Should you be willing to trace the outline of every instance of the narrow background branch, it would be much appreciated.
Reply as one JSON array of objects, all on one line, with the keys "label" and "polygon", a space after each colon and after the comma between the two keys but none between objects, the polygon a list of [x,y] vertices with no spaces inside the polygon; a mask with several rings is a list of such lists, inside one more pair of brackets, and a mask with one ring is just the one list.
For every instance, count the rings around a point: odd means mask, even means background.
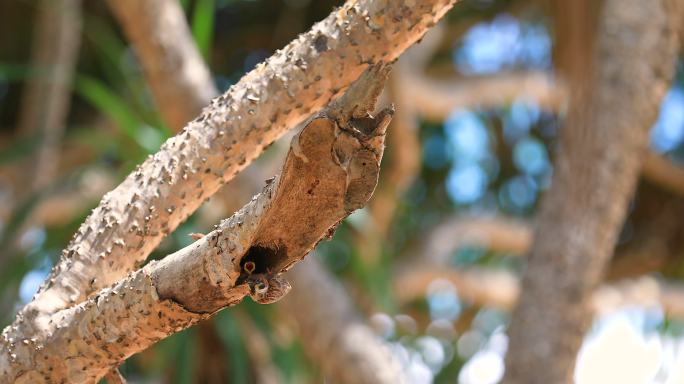
[{"label": "narrow background branch", "polygon": [[108,0],[107,3],[126,33],[128,39],[133,45],[151,89],[156,103],[165,121],[175,133],[179,131],[202,110],[218,92],[214,84],[209,71],[202,58],[194,42],[179,1],[171,0],[138,1],[134,0]]}]

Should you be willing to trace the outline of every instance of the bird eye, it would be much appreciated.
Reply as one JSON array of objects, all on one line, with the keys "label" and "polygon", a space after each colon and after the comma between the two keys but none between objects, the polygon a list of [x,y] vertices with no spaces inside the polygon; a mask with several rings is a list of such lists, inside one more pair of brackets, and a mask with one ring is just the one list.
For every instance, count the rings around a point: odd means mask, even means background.
[{"label": "bird eye", "polygon": [[255,263],[252,261],[247,261],[244,265],[244,269],[248,274],[252,274],[255,271],[256,267]]},{"label": "bird eye", "polygon": [[268,290],[268,286],[264,282],[260,282],[255,285],[255,291],[258,293],[263,293],[267,291]]}]

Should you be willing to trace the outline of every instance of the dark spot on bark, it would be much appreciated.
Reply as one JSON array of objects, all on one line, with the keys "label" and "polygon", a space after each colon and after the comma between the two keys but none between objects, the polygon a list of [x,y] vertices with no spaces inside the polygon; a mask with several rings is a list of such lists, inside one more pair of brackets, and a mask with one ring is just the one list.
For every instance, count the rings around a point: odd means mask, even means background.
[{"label": "dark spot on bark", "polygon": [[314,47],[318,53],[324,52],[324,51],[328,50],[327,41],[327,37],[321,34],[317,36],[313,43]]},{"label": "dark spot on bark", "polygon": [[307,194],[312,195],[314,194],[314,191],[316,187],[320,184],[320,180],[316,179],[311,185],[309,189],[307,190]]}]

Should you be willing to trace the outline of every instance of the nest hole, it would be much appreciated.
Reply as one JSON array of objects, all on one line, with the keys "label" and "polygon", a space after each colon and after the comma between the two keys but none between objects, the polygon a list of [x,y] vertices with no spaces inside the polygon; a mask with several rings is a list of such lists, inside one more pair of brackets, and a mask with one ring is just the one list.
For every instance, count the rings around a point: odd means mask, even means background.
[{"label": "nest hole", "polygon": [[[247,270],[252,270],[248,273],[255,274],[272,273],[278,271],[279,266],[283,265],[287,254],[285,245],[267,245],[255,244],[249,248],[240,261],[240,267],[243,274],[247,274]],[[250,268],[246,268],[247,263],[253,263]]]}]

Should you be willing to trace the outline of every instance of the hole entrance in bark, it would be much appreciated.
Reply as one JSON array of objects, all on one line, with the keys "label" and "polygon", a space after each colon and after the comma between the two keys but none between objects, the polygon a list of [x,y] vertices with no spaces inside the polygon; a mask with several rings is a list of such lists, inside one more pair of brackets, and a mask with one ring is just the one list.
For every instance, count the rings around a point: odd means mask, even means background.
[{"label": "hole entrance in bark", "polygon": [[251,246],[240,261],[241,273],[246,274],[260,274],[278,272],[277,268],[281,265],[287,254],[285,245],[270,244],[268,245],[256,244]]}]

